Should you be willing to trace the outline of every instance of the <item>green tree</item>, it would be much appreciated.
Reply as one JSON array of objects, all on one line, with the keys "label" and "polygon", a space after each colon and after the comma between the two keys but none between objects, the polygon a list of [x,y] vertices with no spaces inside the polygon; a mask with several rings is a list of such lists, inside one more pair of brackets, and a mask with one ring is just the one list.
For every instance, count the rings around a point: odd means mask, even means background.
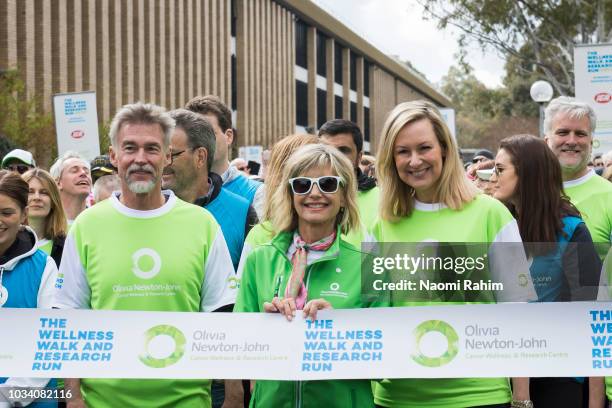
[{"label": "green tree", "polygon": [[550,82],[558,94],[574,94],[573,57],[573,45],[600,42],[608,42],[612,37],[610,26],[612,19],[612,0],[562,0],[558,1],[542,0],[419,0],[425,11],[425,16],[437,21],[440,28],[452,26],[457,28],[462,32],[458,43],[463,47],[474,42],[483,48],[497,52],[508,60],[512,57],[518,61],[512,67],[524,76],[536,73],[539,79],[544,78]]},{"label": "green tree", "polygon": [[532,101],[527,102],[525,94],[529,96],[529,87],[525,87],[525,83],[514,77],[506,82],[506,87],[495,89],[488,88],[474,76],[472,69],[467,63],[449,68],[448,74],[442,78],[441,89],[451,100],[456,111],[456,131],[459,145],[464,148],[475,148],[484,147],[495,150],[503,137],[519,133],[537,133],[538,121],[537,117],[538,111],[537,105]]},{"label": "green tree", "polygon": [[[24,82],[16,69],[0,73],[0,133],[6,138],[8,145],[26,149],[32,152],[40,166],[44,167],[48,165],[56,153],[55,131],[51,114],[42,112],[38,108],[41,100],[35,96],[28,96]],[[7,143],[3,143],[3,148],[7,145]]]}]

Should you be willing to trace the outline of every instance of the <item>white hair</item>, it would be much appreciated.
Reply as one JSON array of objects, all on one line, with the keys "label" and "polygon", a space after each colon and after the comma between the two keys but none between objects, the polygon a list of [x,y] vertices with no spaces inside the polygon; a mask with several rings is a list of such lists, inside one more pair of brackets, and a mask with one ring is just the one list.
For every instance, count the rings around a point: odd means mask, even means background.
[{"label": "white hair", "polygon": [[58,181],[61,177],[62,173],[65,168],[65,164],[68,160],[73,158],[81,160],[86,166],[86,167],[90,169],[90,164],[82,155],[75,151],[67,151],[55,161],[51,167],[49,171],[54,180]]},{"label": "white hair", "polygon": [[125,105],[116,113],[110,125],[109,136],[112,146],[118,148],[117,141],[118,134],[121,128],[125,123],[154,125],[156,124],[160,126],[164,135],[163,143],[165,148],[169,147],[172,134],[175,127],[175,121],[168,113],[165,109],[157,105],[138,102],[137,103]]},{"label": "white hair", "polygon": [[603,155],[602,154],[602,159],[604,163],[604,166],[607,167],[610,165],[612,165],[612,150],[609,151]]},{"label": "white hair", "polygon": [[544,134],[549,135],[552,131],[552,122],[556,115],[560,113],[568,114],[571,117],[577,119],[582,119],[583,117],[587,117],[589,121],[591,135],[595,131],[596,123],[596,114],[591,106],[572,97],[561,96],[552,100],[548,105],[545,110],[543,125]]},{"label": "white hair", "polygon": [[102,194],[105,193],[109,194],[113,192],[121,189],[120,179],[117,174],[111,174],[107,175],[104,175],[98,178],[94,184],[93,189],[93,194],[94,202],[97,203],[99,202]]}]

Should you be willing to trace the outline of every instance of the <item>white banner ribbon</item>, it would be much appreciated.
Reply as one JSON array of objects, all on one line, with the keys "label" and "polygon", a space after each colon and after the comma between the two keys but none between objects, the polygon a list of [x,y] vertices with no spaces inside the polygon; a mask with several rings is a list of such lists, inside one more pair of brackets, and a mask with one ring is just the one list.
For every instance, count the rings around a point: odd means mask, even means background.
[{"label": "white banner ribbon", "polygon": [[74,310],[0,309],[0,377],[133,378],[200,378],[301,380],[367,378],[410,378],[603,376],[612,375],[612,310],[610,302],[580,302],[574,303],[472,305],[338,310],[321,311],[316,322],[306,321],[299,315],[292,323],[275,314],[179,313]]}]

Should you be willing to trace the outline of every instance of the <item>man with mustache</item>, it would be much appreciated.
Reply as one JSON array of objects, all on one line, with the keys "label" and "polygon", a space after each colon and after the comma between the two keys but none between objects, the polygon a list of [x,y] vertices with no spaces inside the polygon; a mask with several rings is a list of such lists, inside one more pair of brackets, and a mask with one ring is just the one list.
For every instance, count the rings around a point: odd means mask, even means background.
[{"label": "man with mustache", "polygon": [[[605,257],[612,239],[612,183],[597,175],[588,165],[591,156],[593,137],[596,125],[596,116],[594,110],[587,104],[570,97],[562,96],[552,100],[546,108],[544,122],[545,141],[558,159],[562,169],[563,185],[565,192],[581,214],[592,237],[593,242],[597,244],[601,256]],[[589,391],[590,407],[603,406],[603,379],[591,377],[589,381]],[[608,399],[612,400],[612,378],[607,378],[606,382]]]},{"label": "man with mustache", "polygon": [[[61,268],[62,279],[57,281],[53,307],[116,310],[145,310],[187,312],[231,311],[236,294],[234,273],[225,240],[219,226],[210,213],[179,199],[170,191],[161,191],[162,170],[171,161],[170,138],[176,124],[164,109],[156,105],[138,103],[122,107],[112,120],[110,132],[110,160],[118,170],[121,189],[105,200],[86,211],[75,220],[65,244]],[[66,388],[73,395],[68,406],[111,407],[144,406],[211,407],[210,380],[66,379]]]},{"label": "man with mustache", "polygon": [[90,171],[90,165],[79,153],[72,151],[67,151],[50,167],[50,174],[55,180],[58,186],[62,203],[69,225],[71,225],[78,215],[86,209],[88,196],[91,192],[92,182]]}]

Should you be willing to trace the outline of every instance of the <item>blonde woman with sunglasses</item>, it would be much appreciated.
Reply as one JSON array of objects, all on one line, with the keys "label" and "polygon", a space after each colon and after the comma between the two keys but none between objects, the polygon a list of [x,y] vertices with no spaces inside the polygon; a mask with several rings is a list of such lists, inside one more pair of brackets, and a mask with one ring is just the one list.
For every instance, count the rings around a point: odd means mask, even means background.
[{"label": "blonde woman with sunglasses", "polygon": [[[256,248],[246,257],[240,291],[233,311],[240,312],[278,313],[291,320],[299,313],[314,321],[318,310],[333,308],[361,308],[375,306],[361,298],[361,251],[343,240],[342,235],[360,226],[356,198],[355,174],[351,163],[336,149],[320,144],[303,146],[290,156],[283,170],[279,186],[273,194],[271,220],[275,231],[280,231],[271,241]],[[370,380],[305,381],[301,382],[257,380],[251,401],[251,406],[273,407],[290,406],[374,407]]]}]

